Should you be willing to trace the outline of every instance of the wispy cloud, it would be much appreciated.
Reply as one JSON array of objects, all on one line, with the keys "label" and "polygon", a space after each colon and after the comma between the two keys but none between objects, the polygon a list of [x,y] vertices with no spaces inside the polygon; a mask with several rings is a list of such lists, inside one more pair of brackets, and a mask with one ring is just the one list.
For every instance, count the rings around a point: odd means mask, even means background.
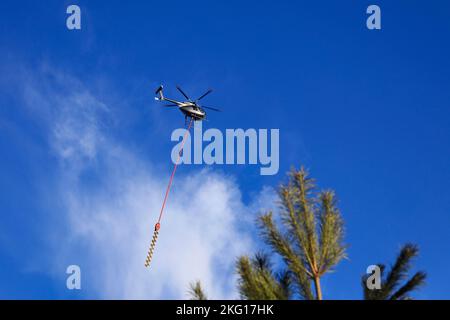
[{"label": "wispy cloud", "polygon": [[253,244],[250,234],[246,229],[254,220],[250,217],[260,208],[266,208],[272,200],[271,189],[265,189],[248,205],[241,200],[241,192],[233,178],[206,168],[188,176],[179,171],[174,184],[173,192],[170,196],[152,264],[148,269],[144,268],[144,262],[153,231],[153,226],[158,215],[169,172],[157,172],[155,164],[142,159],[124,144],[114,139],[106,125],[113,112],[102,100],[93,94],[78,79],[48,68],[39,77],[27,75],[24,86],[24,97],[27,105],[41,115],[48,131],[49,141],[59,161],[57,190],[51,190],[62,204],[65,226],[48,225],[49,231],[68,230],[65,234],[53,238],[65,250],[49,258],[54,265],[79,264],[82,269],[82,287],[89,297],[100,298],[186,298],[188,284],[194,280],[201,279],[209,295],[214,298],[237,298],[234,265],[237,256],[252,251]]}]

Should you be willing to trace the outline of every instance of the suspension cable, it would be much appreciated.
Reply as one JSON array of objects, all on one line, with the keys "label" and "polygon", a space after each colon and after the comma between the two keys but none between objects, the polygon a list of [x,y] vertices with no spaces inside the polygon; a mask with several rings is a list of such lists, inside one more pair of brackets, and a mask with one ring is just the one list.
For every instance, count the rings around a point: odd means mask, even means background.
[{"label": "suspension cable", "polygon": [[171,187],[174,176],[182,153],[187,136],[190,130],[191,126],[193,122],[193,118],[191,118],[188,126],[183,138],[177,158],[173,168],[165,194],[161,209],[159,215],[159,216],[154,228],[154,232],[153,236],[147,256],[145,263],[145,267],[149,266],[151,261],[156,244],[157,239],[159,234],[160,224],[168,197]]}]

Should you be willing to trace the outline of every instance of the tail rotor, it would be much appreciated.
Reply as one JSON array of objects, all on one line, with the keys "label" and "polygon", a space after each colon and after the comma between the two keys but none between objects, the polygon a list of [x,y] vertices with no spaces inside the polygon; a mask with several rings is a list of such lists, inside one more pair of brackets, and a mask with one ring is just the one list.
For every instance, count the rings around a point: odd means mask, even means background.
[{"label": "tail rotor", "polygon": [[163,87],[161,84],[155,92],[155,95],[158,95],[158,97],[155,97],[155,100],[159,100],[160,101],[164,100],[163,91]]}]

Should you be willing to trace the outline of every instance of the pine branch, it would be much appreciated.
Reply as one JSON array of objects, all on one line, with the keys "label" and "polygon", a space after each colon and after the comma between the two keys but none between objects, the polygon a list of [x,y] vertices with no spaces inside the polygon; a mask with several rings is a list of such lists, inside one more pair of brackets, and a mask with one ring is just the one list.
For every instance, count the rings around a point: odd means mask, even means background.
[{"label": "pine branch", "polygon": [[286,269],[281,271],[277,273],[276,278],[280,286],[283,295],[286,297],[290,298],[292,295],[292,287],[291,289],[292,283],[292,276],[290,271]]},{"label": "pine branch", "polygon": [[240,275],[239,286],[239,290],[242,297],[249,300],[278,300],[287,299],[290,297],[284,293],[287,293],[282,286],[273,275],[266,255],[258,254],[251,260],[245,256],[240,258],[237,265],[238,274]]},{"label": "pine branch", "polygon": [[289,241],[278,231],[273,222],[272,213],[269,213],[260,217],[260,226],[262,235],[265,241],[272,247],[274,251],[280,254],[290,270],[292,271],[300,294],[304,299],[313,299],[310,282],[309,282],[313,275],[304,265],[301,258],[295,252],[289,243]]},{"label": "pine branch", "polygon": [[319,270],[319,275],[322,275],[330,270],[341,260],[346,257],[345,250],[345,245],[343,244],[344,232],[343,221],[338,209],[336,207],[336,202],[334,192],[330,191],[324,191],[319,196],[321,203],[321,209],[319,215],[319,223],[320,227],[319,238],[320,245]]},{"label": "pine branch", "polygon": [[190,286],[189,293],[191,297],[191,300],[207,300],[207,297],[202,288],[201,285],[200,281],[196,281],[195,283],[191,283]]},{"label": "pine branch", "polygon": [[408,270],[411,268],[411,261],[414,257],[418,255],[418,247],[412,244],[405,244],[398,255],[395,263],[388,274],[383,288],[383,295],[386,300],[390,293],[398,286],[401,281],[407,277]]},{"label": "pine branch", "polygon": [[[418,272],[403,285],[401,286],[402,281],[407,278],[408,272],[412,265],[412,259],[418,255],[419,251],[417,246],[412,244],[405,244],[402,248],[394,264],[386,277],[384,277],[385,269],[384,265],[380,265],[381,271],[381,290],[368,290],[365,280],[369,277],[367,276],[362,277],[364,289],[364,299],[369,300],[402,300],[411,299],[409,294],[420,287],[425,284],[426,274],[423,272]],[[395,289],[400,286],[400,288],[395,291]]]},{"label": "pine branch", "polygon": [[394,293],[390,298],[390,300],[401,300],[412,299],[406,295],[417,289],[425,284],[426,274],[423,272],[417,272],[408,282]]},{"label": "pine branch", "polygon": [[301,242],[303,252],[307,258],[313,274],[318,276],[318,267],[317,263],[318,253],[318,244],[314,204],[315,200],[312,197],[312,193],[315,188],[315,183],[313,179],[309,178],[308,172],[303,167],[298,171],[292,170],[291,175],[292,184],[291,186],[294,195],[294,199],[296,202],[296,211],[303,230],[302,236],[304,237]]},{"label": "pine branch", "polygon": [[[282,276],[274,272],[266,265],[267,261],[255,256],[253,263],[241,259],[239,263],[239,273],[241,277],[240,289],[243,296],[251,297],[286,296],[298,295],[305,299],[321,298],[320,277],[335,267],[340,260],[345,257],[345,247],[343,243],[344,231],[342,218],[336,204],[334,193],[330,191],[317,194],[315,183],[306,170],[302,168],[297,171],[293,169],[289,174],[289,179],[287,184],[281,186],[278,193],[281,207],[280,214],[281,221],[284,226],[283,233],[275,223],[270,212],[259,217],[258,224],[262,238],[272,248],[273,252],[280,255],[285,265]],[[312,283],[314,283],[316,296],[312,293]]]},{"label": "pine branch", "polygon": [[308,271],[311,277],[314,273],[313,257],[308,254],[308,250],[302,249],[308,247],[308,237],[300,220],[299,219],[296,209],[294,207],[292,194],[292,185],[288,187],[281,187],[279,194],[284,210],[281,211],[283,220],[284,221],[289,232],[290,237],[296,242],[297,247],[299,250],[298,254],[301,258],[307,262],[302,265],[308,265]]}]

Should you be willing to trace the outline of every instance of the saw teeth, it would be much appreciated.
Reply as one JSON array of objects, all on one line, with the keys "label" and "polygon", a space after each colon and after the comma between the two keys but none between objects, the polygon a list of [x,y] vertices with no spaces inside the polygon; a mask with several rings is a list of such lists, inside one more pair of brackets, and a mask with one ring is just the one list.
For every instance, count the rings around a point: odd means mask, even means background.
[{"label": "saw teeth", "polygon": [[145,267],[147,267],[149,266],[152,259],[153,254],[156,244],[157,239],[158,237],[159,231],[157,230],[155,230],[154,233],[151,243],[148,253],[145,263]]}]

